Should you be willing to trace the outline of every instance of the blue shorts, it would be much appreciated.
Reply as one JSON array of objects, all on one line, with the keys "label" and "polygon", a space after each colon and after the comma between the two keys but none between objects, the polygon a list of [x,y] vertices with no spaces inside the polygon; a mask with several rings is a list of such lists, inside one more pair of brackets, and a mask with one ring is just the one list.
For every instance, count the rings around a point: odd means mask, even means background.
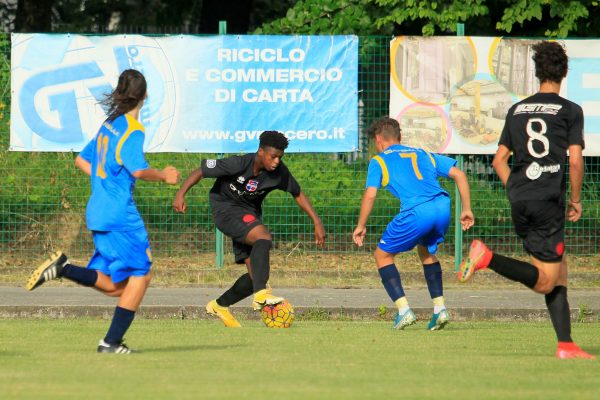
[{"label": "blue shorts", "polygon": [[92,233],[95,246],[95,251],[87,266],[88,268],[97,270],[109,276],[114,283],[118,283],[132,276],[144,276],[149,273],[152,263],[152,259],[148,237],[145,227],[131,231],[93,231]]},{"label": "blue shorts", "polygon": [[443,195],[405,211],[401,211],[387,226],[378,244],[379,249],[391,254],[395,254],[412,250],[416,245],[421,245],[427,248],[430,254],[436,254],[438,244],[444,242],[444,236],[447,231],[450,221],[450,197]]}]

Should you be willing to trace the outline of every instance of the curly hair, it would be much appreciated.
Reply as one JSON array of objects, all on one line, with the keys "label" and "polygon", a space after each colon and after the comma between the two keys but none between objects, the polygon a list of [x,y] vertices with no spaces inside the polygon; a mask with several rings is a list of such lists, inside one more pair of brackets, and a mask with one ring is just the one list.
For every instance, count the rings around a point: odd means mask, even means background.
[{"label": "curly hair", "polygon": [[136,107],[140,101],[144,99],[147,89],[147,85],[145,77],[139,71],[131,69],[127,69],[120,74],[116,88],[100,102],[104,107],[109,120],[112,121],[120,115],[127,113]]},{"label": "curly hair", "polygon": [[289,141],[286,136],[282,133],[277,131],[264,131],[260,136],[260,143],[259,147],[264,149],[266,147],[271,147],[280,150],[284,151],[288,147]]},{"label": "curly hair", "polygon": [[395,119],[387,117],[381,117],[373,122],[368,129],[368,136],[373,139],[376,135],[380,135],[388,139],[396,140],[401,141],[401,129],[398,121]]},{"label": "curly hair", "polygon": [[535,52],[532,58],[535,64],[535,74],[541,83],[546,82],[554,82],[559,83],[566,77],[568,69],[568,57],[564,48],[560,43],[553,41],[541,41],[532,46],[532,50]]}]

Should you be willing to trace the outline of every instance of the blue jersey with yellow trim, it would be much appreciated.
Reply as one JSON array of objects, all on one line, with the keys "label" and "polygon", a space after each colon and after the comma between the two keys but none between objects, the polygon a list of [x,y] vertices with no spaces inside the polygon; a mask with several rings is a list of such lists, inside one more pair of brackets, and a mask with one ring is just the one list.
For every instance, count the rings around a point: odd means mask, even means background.
[{"label": "blue jersey with yellow trim", "polygon": [[86,207],[86,220],[88,229],[95,231],[130,231],[145,226],[133,199],[133,195],[136,179],[132,174],[137,171],[150,168],[143,154],[144,132],[144,126],[130,115],[123,114],[111,121],[105,121],[94,139],[89,142],[78,156],[91,163],[91,179],[92,193]]},{"label": "blue jersey with yellow trim", "polygon": [[428,152],[422,149],[395,144],[391,146],[371,159],[368,169],[366,187],[385,188],[401,201],[401,210],[407,210],[432,199],[441,194],[448,196],[447,192],[440,187],[438,176],[448,177],[449,170],[456,164],[456,160],[446,156]]}]

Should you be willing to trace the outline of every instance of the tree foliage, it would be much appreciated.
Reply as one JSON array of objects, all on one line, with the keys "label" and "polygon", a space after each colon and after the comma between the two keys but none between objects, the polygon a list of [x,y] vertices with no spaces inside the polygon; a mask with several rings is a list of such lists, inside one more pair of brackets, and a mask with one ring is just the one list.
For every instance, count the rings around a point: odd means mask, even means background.
[{"label": "tree foliage", "polygon": [[255,33],[286,34],[349,34],[370,35],[407,34],[428,36],[433,35],[455,34],[458,22],[466,25],[467,34],[476,35],[502,36],[509,34],[517,36],[541,36],[561,38],[572,36],[587,37],[600,35],[600,1],[554,0],[441,0],[428,1],[422,0],[301,0],[289,9],[285,17],[268,23],[257,29]]}]

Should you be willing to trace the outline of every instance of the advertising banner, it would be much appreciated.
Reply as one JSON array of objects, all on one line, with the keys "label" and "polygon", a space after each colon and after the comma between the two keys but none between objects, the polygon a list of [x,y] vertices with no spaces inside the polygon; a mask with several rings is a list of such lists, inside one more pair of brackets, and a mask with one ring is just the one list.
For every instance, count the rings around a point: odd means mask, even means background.
[{"label": "advertising banner", "polygon": [[156,37],[136,35],[91,36],[63,34],[13,34],[11,56],[11,110],[10,149],[14,151],[79,151],[96,133],[106,116],[100,102],[115,86],[119,75],[123,70],[131,68],[141,71],[148,81],[148,97],[141,111],[140,121],[146,128],[145,151],[152,152],[238,153],[256,151],[260,132],[267,130],[281,130],[290,140],[289,152],[342,152],[356,150],[358,145],[358,38],[354,36],[193,36],[185,35]]},{"label": "advertising banner", "polygon": [[[409,146],[422,147],[435,152],[455,154],[493,154],[496,150],[498,141],[504,125],[504,119],[510,106],[539,90],[539,83],[535,75],[531,46],[539,41],[531,39],[511,39],[495,37],[396,37],[391,42],[390,116],[399,120],[403,133],[403,142]],[[569,71],[562,83],[560,95],[580,105],[584,110],[585,156],[600,156],[600,40],[561,40],[569,57]]]}]

